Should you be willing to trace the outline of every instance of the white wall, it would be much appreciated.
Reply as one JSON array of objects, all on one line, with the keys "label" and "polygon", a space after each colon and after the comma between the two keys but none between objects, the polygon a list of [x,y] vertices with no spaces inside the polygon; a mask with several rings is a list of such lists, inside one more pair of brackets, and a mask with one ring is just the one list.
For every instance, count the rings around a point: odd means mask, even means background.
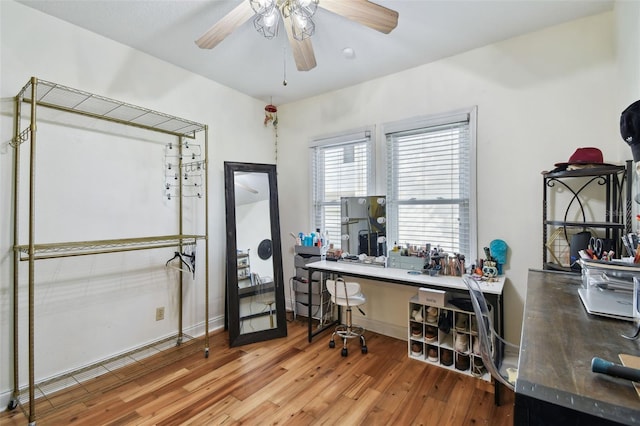
[{"label": "white wall", "polygon": [[[509,246],[505,298],[506,336],[513,341],[519,340],[528,268],[540,268],[542,263],[541,207],[542,181],[540,171],[552,169],[554,163],[564,161],[579,147],[594,146],[601,148],[608,162],[624,161],[630,155],[620,149],[616,97],[616,59],[614,55],[614,13],[604,13],[491,45],[369,82],[280,107],[281,139],[279,164],[296,164],[296,168],[280,168],[279,181],[281,205],[281,223],[285,264],[285,282],[293,273],[291,241],[286,236],[288,232],[310,231],[309,167],[307,142],[317,136],[373,125],[379,130],[381,124],[410,117],[447,112],[477,105],[478,195],[479,251],[492,240],[498,238],[505,240]],[[373,329],[406,338],[407,299],[416,290],[382,283],[368,283],[364,290],[368,293],[367,320]],[[384,154],[382,134],[377,133],[378,163]],[[375,193],[386,194],[386,187],[381,183]],[[384,182],[384,176],[378,176],[378,182]]]},{"label": "white wall", "polygon": [[[0,8],[0,126],[0,227],[0,404],[5,407],[12,387],[12,243],[11,197],[13,149],[7,144],[13,137],[13,99],[32,76],[199,122],[209,124],[210,324],[212,328],[221,327],[224,311],[225,239],[223,161],[275,163],[273,131],[263,127],[263,103],[218,84],[12,1],[0,1]],[[175,281],[163,264],[174,253],[171,249],[36,262],[36,381],[175,333],[177,325],[177,298]],[[74,138],[44,121],[38,131],[39,205],[46,208],[37,214],[37,242],[99,238],[113,238],[170,234],[175,232],[176,221],[172,219],[175,205],[162,198],[162,184],[163,138],[158,136],[128,145],[105,136],[103,131],[75,132]],[[184,329],[192,334],[202,333],[204,321],[204,252],[199,246],[199,267],[195,282],[186,279]],[[21,280],[21,333],[20,368],[22,385],[27,379],[26,336],[26,267],[23,261],[20,266]],[[165,321],[155,322],[155,307],[166,306]],[[202,231],[202,214],[194,218]],[[98,141],[115,140],[112,145],[99,145]],[[125,182],[139,177],[144,184]],[[203,213],[202,200],[195,205]],[[24,229],[28,218],[24,216],[21,220]]]}]

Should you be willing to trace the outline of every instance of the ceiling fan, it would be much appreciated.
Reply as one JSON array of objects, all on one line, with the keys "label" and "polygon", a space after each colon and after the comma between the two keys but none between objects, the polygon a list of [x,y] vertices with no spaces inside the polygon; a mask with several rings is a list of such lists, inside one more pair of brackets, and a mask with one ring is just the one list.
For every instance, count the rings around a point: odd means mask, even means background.
[{"label": "ceiling fan", "polygon": [[237,28],[253,17],[255,28],[267,38],[273,38],[277,33],[278,24],[281,18],[286,30],[298,71],[307,71],[313,69],[316,65],[315,55],[309,36],[313,34],[314,24],[311,19],[317,7],[321,7],[330,12],[334,13],[383,33],[387,34],[397,26],[398,18],[397,12],[366,0],[243,0],[240,4],[209,29],[199,38],[194,42],[202,49],[213,49]]}]

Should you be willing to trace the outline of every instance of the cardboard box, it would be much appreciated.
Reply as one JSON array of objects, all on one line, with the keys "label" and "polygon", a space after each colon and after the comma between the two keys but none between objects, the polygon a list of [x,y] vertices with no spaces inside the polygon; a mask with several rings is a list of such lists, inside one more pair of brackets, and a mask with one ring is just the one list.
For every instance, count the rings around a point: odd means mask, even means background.
[{"label": "cardboard box", "polygon": [[445,307],[447,303],[448,299],[448,295],[446,291],[442,290],[424,288],[420,287],[418,293],[418,299],[420,303],[428,306]]}]

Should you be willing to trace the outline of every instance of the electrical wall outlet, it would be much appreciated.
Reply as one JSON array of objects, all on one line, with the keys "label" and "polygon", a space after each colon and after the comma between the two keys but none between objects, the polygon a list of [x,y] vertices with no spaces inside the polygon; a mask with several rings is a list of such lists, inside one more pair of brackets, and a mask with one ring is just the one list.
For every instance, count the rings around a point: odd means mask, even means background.
[{"label": "electrical wall outlet", "polygon": [[159,321],[164,319],[165,309],[164,307],[159,307],[157,308],[156,309],[156,321]]}]

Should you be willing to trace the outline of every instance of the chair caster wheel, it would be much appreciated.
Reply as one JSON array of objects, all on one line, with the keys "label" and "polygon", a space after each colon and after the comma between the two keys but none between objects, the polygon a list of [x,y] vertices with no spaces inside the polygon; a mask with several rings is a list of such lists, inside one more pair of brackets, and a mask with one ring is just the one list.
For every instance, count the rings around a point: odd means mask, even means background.
[{"label": "chair caster wheel", "polygon": [[348,350],[345,348],[343,348],[341,352],[342,357],[344,357],[348,356]]},{"label": "chair caster wheel", "polygon": [[329,348],[335,348],[335,341],[330,341],[329,344]]},{"label": "chair caster wheel", "polygon": [[364,346],[362,346],[361,349],[362,354],[366,354],[368,353],[368,349],[366,345]]}]

